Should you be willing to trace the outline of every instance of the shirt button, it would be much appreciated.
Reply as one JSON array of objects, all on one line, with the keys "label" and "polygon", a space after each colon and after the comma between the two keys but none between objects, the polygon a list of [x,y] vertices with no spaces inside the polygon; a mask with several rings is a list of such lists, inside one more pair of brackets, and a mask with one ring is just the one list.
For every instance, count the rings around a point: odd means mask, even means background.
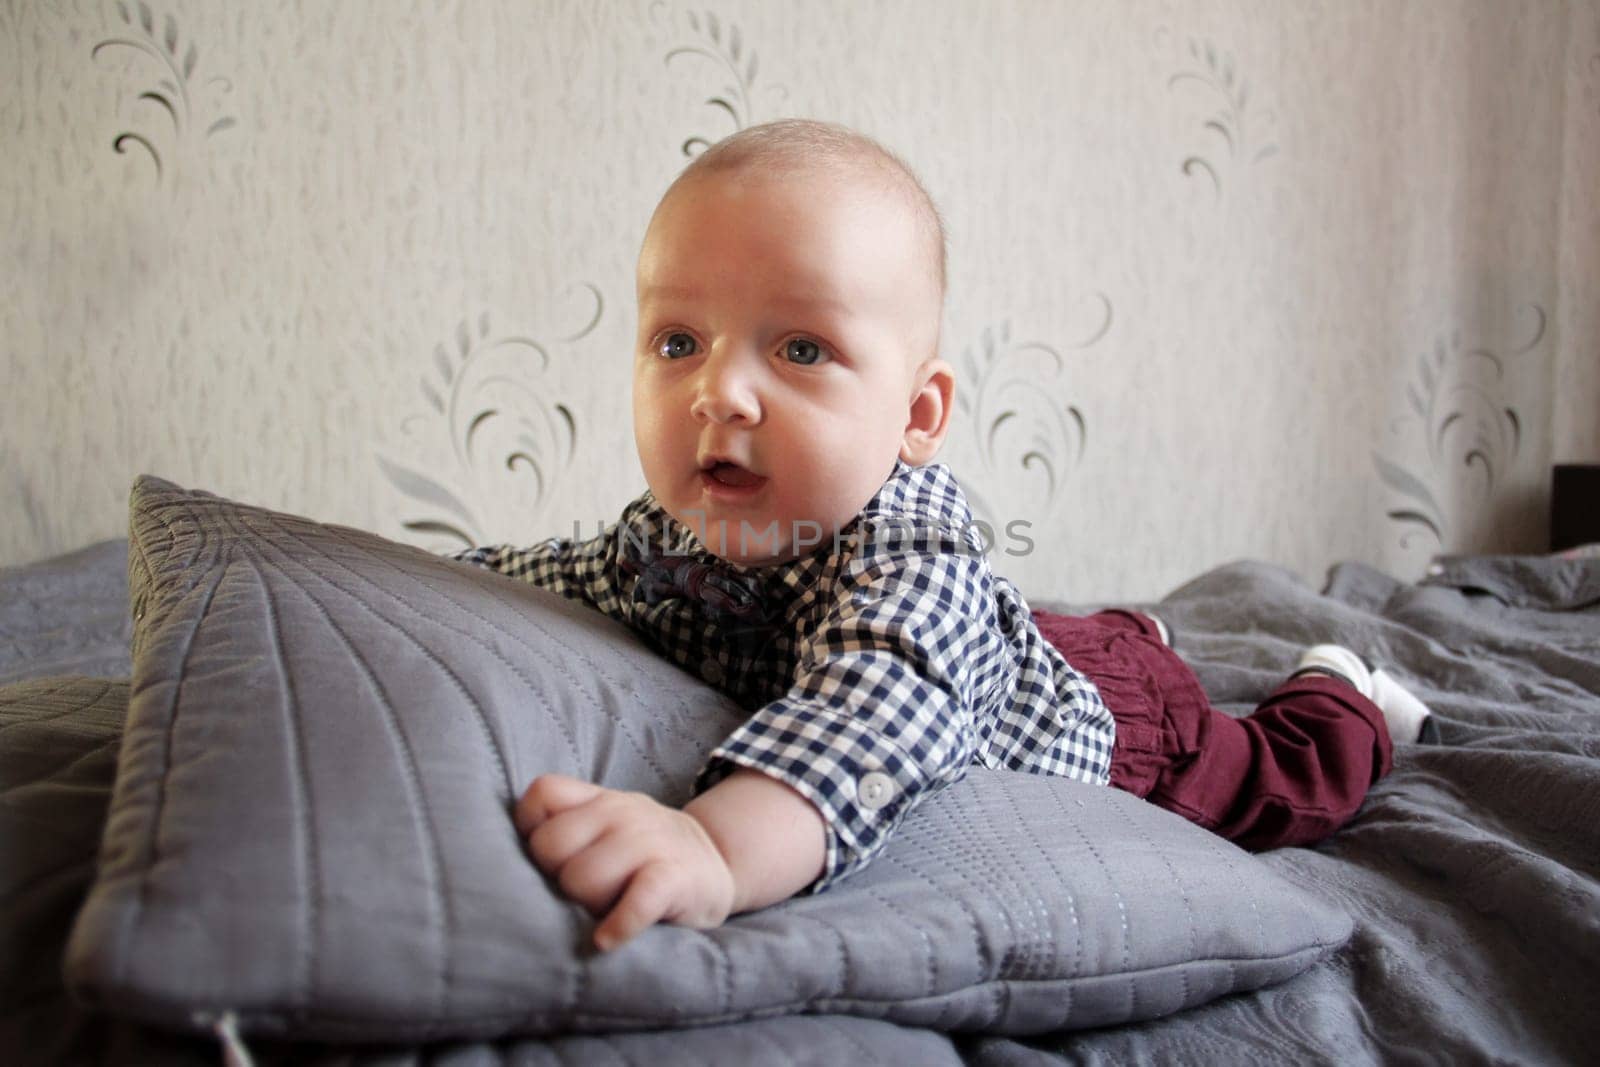
[{"label": "shirt button", "polygon": [[877,811],[890,801],[895,789],[893,780],[886,774],[874,771],[863,775],[858,783],[857,790],[858,803],[865,811]]},{"label": "shirt button", "polygon": [[721,683],[725,677],[721,666],[717,663],[712,661],[704,664],[702,671],[702,675],[705,680],[711,684],[716,685]]}]

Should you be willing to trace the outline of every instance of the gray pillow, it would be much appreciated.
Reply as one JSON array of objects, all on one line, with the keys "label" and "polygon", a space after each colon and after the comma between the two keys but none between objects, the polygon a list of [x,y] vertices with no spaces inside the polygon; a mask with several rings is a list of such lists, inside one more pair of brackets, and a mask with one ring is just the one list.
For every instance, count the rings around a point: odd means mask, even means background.
[{"label": "gray pillow", "polygon": [[525,856],[508,811],[535,774],[560,770],[681,803],[703,756],[738,720],[738,709],[604,619],[542,591],[367,534],[249,507],[145,477],[133,488],[129,568],[136,635],[129,717],[95,885],[75,925],[65,966],[77,993],[125,1015],[182,1028],[232,1010],[246,1033],[338,1040],[407,1041],[687,1025],[803,1011],[854,1014],[943,1029],[1020,1034],[1149,1018],[1286,978],[1313,964],[1349,937],[1349,919],[1226,842],[1121,792],[1017,773],[977,770],[921,807],[873,866],[822,895],[795,899],[704,932],[659,925],[610,955],[589,950],[590,918],[551,888]]}]

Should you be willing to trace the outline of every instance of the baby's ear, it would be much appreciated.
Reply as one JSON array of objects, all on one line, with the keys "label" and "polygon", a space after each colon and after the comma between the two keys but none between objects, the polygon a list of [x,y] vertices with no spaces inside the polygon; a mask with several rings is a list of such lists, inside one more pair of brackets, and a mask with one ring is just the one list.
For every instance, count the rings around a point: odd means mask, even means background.
[{"label": "baby's ear", "polygon": [[948,431],[955,384],[953,369],[944,360],[934,359],[918,368],[900,453],[901,460],[912,466],[924,465],[936,455]]}]

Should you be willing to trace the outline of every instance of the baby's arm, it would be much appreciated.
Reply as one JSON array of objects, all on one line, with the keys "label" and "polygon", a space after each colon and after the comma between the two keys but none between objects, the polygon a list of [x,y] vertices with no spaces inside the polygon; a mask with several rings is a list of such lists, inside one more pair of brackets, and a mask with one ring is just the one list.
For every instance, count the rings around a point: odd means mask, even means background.
[{"label": "baby's arm", "polygon": [[603,920],[595,935],[600,948],[612,947],[656,920],[709,928],[735,913],[777,902],[803,890],[820,891],[870,862],[921,800],[964,775],[977,743],[969,691],[975,677],[994,671],[1003,658],[986,563],[951,532],[924,531],[916,551],[882,551],[850,562],[804,638],[794,683],[786,694],[761,708],[712,753],[696,782],[701,794],[680,812],[645,797],[553,775],[536,780],[518,806],[517,823],[537,863],[567,894]]},{"label": "baby's arm", "polygon": [[625,585],[617,569],[625,530],[632,539],[659,540],[661,533],[650,498],[644,496],[627,505],[616,525],[590,539],[554,538],[526,547],[503,545],[482,546],[454,554],[454,558],[551,591],[594,608],[626,624],[630,587]]},{"label": "baby's arm", "polygon": [[814,806],[791,787],[756,771],[741,768],[690,802],[681,812],[642,794],[613,790],[562,775],[544,775],[534,781],[518,803],[514,819],[538,866],[570,897],[598,917],[606,915],[593,934],[597,947],[608,951],[660,920],[703,929],[717,926],[729,916],[783,900],[817,879],[823,868],[825,845],[824,822]]},{"label": "baby's arm", "polygon": [[705,828],[730,868],[735,883],[735,899],[730,915],[755,910],[786,899],[816,880],[822,871],[825,855],[825,825],[819,812],[806,798],[786,784],[757,771],[742,768],[688,803],[683,810]]},{"label": "baby's arm", "polygon": [[928,797],[965,775],[976,749],[975,696],[980,679],[1003,672],[1005,645],[992,621],[994,610],[988,568],[981,556],[952,550],[882,554],[849,562],[819,621],[801,634],[797,671],[789,692],[758,709],[712,752],[696,783],[708,790],[739,769],[752,770],[786,784],[814,805],[825,827],[822,876],[802,888],[819,893],[866,865],[884,848],[905,818]]}]

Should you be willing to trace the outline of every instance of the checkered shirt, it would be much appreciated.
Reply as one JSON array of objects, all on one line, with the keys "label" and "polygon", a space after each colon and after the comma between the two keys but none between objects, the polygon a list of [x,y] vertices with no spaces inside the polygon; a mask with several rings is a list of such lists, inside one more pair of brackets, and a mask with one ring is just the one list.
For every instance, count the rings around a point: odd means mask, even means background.
[{"label": "checkered shirt", "polygon": [[746,568],[719,559],[646,493],[627,506],[616,526],[589,540],[555,539],[530,547],[480,547],[457,557],[579,600],[634,628],[658,651],[738,700],[752,715],[712,753],[694,784],[699,793],[743,765],[784,781],[816,805],[828,828],[825,870],[811,890],[819,891],[867,864],[920,801],[963,776],[970,765],[1023,770],[1103,784],[1108,781],[1115,726],[1096,689],[1042,638],[1020,593],[992,572],[963,494],[946,467],[901,465],[855,520],[807,556],[782,564]]}]

